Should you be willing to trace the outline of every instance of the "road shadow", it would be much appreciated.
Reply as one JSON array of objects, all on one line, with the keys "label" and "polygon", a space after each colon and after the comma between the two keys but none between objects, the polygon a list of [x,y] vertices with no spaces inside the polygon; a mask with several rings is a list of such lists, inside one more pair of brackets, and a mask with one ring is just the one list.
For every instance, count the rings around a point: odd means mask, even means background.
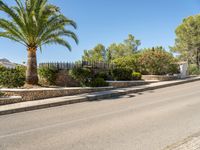
[{"label": "road shadow", "polygon": [[[100,96],[99,98],[95,99],[88,100],[91,102],[105,101],[108,100],[118,100],[122,98],[124,98],[129,99],[130,97],[130,99],[133,98],[143,95],[147,93],[154,93],[154,90],[146,90],[148,91],[133,93],[127,94],[123,94],[121,95],[120,93],[116,93],[111,96],[108,97],[104,96],[106,97],[102,96],[103,97]],[[95,97],[95,93],[94,95],[91,96]],[[97,97],[99,96],[97,95],[96,95]]]}]

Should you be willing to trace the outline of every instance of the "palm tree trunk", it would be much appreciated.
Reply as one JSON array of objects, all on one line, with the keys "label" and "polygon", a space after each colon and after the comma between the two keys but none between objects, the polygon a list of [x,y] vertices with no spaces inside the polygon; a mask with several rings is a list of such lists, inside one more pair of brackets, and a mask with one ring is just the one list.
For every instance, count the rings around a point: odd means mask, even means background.
[{"label": "palm tree trunk", "polygon": [[26,79],[26,84],[32,85],[36,85],[38,84],[38,80],[37,67],[37,61],[36,52],[37,48],[35,47],[28,47],[27,52],[28,50],[28,59],[27,64]]}]

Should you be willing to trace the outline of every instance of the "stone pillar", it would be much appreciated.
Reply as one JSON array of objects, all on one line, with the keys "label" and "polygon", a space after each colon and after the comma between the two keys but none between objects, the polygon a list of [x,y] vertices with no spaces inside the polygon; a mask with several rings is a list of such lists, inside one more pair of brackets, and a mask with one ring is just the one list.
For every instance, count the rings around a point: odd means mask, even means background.
[{"label": "stone pillar", "polygon": [[178,65],[180,65],[180,78],[184,78],[188,77],[188,63],[186,62],[182,62]]}]

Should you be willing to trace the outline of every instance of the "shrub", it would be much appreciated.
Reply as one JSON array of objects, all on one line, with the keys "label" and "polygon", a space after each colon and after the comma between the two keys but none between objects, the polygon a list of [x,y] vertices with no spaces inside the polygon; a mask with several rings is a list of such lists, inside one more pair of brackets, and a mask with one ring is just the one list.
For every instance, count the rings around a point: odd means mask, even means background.
[{"label": "shrub", "polygon": [[132,69],[126,68],[117,68],[112,70],[112,75],[114,80],[131,80],[132,78]]},{"label": "shrub", "polygon": [[177,64],[173,64],[169,65],[169,67],[168,74],[172,74],[171,75],[175,74],[179,74],[180,72],[180,66]]},{"label": "shrub", "polygon": [[105,72],[101,71],[102,72],[98,72],[95,74],[95,78],[103,78],[105,80],[110,80],[112,78],[109,71]]},{"label": "shrub", "polygon": [[112,62],[113,63],[119,68],[127,68],[131,69],[135,71],[139,71],[139,68],[138,63],[139,65],[138,59],[140,55],[141,54],[133,54],[133,55],[121,57],[121,58],[114,59]]},{"label": "shrub", "polygon": [[0,92],[0,97],[5,95],[4,94],[4,93]]},{"label": "shrub", "polygon": [[107,78],[107,74],[104,72],[96,73],[92,70],[88,68],[75,68],[69,71],[69,75],[74,79],[79,81],[82,86],[99,87],[108,86],[108,85],[107,81],[106,83],[104,78]]},{"label": "shrub", "polygon": [[89,86],[94,87],[104,87],[110,85],[106,82],[105,81],[103,78],[94,78],[90,81],[92,82],[89,82]]},{"label": "shrub", "polygon": [[174,65],[176,64],[176,60],[175,59],[171,53],[167,52],[161,47],[155,47],[157,48],[147,49],[141,52],[141,54],[139,58],[140,66],[140,72],[143,74],[158,75],[173,74],[178,72],[179,70],[179,69],[178,65]]},{"label": "shrub", "polygon": [[11,88],[16,87],[20,87],[24,85],[25,83],[25,72],[26,68],[22,66],[17,66],[16,68],[12,68],[12,69],[1,66],[0,67],[0,86]]},{"label": "shrub", "polygon": [[138,72],[133,72],[132,74],[133,80],[141,80],[142,76],[142,74]]},{"label": "shrub", "polygon": [[40,67],[42,68],[38,68],[40,69],[38,70],[40,78],[44,79],[51,85],[55,85],[56,75],[58,72],[58,70],[53,67],[48,68],[50,67]]},{"label": "shrub", "polygon": [[189,66],[188,70],[190,75],[200,75],[200,70],[197,65],[193,64],[189,65]]},{"label": "shrub", "polygon": [[81,85],[83,86],[87,86],[90,81],[92,77],[92,73],[90,69],[86,68],[73,68],[73,69],[69,71],[69,75],[74,79],[80,81]]}]

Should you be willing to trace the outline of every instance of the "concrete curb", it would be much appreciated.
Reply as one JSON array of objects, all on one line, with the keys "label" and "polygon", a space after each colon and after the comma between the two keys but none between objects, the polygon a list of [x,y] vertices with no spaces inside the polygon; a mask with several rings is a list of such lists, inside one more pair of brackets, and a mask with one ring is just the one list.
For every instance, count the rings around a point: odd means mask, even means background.
[{"label": "concrete curb", "polygon": [[194,78],[187,80],[182,79],[180,80],[176,80],[179,82],[176,82],[172,83],[174,82],[171,83],[160,85],[152,87],[147,88],[146,90],[152,90],[162,88],[173,86],[187,83],[198,81],[200,80],[200,77],[196,77],[198,78]]},{"label": "concrete curb", "polygon": [[98,92],[90,93],[86,94],[82,94],[74,96],[71,96],[56,98],[35,101],[25,102],[14,104],[2,106],[0,106],[0,115],[4,115],[9,114],[21,112],[34,110],[38,109],[42,109],[46,108],[72,104],[84,102],[89,101],[93,101],[98,100],[111,98],[133,93],[137,93],[146,91],[151,90],[173,86],[187,83],[192,82],[199,81],[200,79],[200,77],[193,77],[195,78],[182,79],[184,80],[168,81],[164,82],[154,83],[147,85],[139,87],[125,88],[121,88],[108,91]]}]

